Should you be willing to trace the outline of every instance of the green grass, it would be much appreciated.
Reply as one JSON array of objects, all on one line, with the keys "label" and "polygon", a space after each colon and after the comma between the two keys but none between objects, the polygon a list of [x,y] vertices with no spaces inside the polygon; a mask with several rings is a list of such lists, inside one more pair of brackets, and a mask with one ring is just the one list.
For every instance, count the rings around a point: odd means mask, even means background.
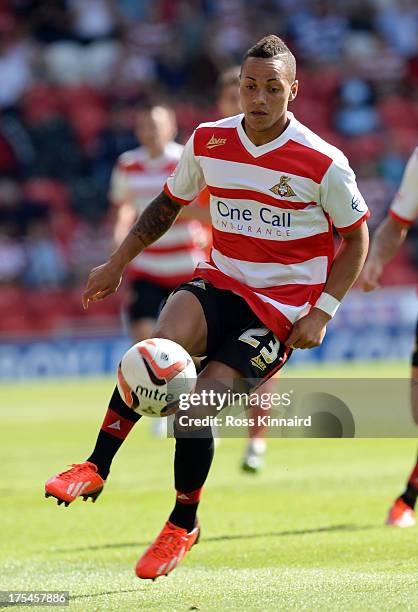
[{"label": "green grass", "polygon": [[[258,476],[243,474],[238,470],[244,440],[221,440],[201,504],[202,539],[176,571],[154,583],[138,581],[133,572],[134,563],[162,526],[173,500],[172,481],[173,441],[151,439],[146,419],[131,433],[114,464],[106,489],[96,505],[77,501],[67,509],[43,498],[44,479],[64,468],[67,463],[83,460],[91,449],[113,383],[112,379],[46,382],[21,385],[1,385],[0,398],[2,431],[0,484],[1,506],[0,539],[0,589],[63,590],[71,592],[70,610],[96,611],[173,610],[379,610],[418,609],[416,529],[398,530],[382,526],[388,506],[402,488],[416,453],[416,440],[329,440],[270,440],[265,470]],[[407,363],[289,371],[289,375],[354,376],[408,376]]]}]

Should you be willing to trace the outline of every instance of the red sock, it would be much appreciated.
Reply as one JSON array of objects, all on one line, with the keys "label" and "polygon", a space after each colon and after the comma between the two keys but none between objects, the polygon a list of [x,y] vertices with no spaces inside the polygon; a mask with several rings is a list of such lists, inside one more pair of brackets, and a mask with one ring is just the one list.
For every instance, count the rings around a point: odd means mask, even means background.
[{"label": "red sock", "polygon": [[95,464],[101,477],[105,480],[109,472],[112,460],[135,424],[142,416],[136,413],[125,405],[120,396],[117,388],[115,388],[112,396],[93,451],[88,460]]},{"label": "red sock", "polygon": [[417,463],[413,469],[409,477],[408,482],[409,485],[417,489],[418,489],[418,461]]},{"label": "red sock", "polygon": [[101,427],[101,430],[111,435],[123,440],[125,439],[135,424],[137,422],[132,420],[125,418],[110,408],[108,409]]},{"label": "red sock", "polygon": [[196,523],[196,516],[201,494],[203,487],[202,487],[193,491],[185,493],[180,491],[176,491],[176,501],[175,506],[169,518],[170,522],[177,526],[184,528],[188,532],[192,531]]}]

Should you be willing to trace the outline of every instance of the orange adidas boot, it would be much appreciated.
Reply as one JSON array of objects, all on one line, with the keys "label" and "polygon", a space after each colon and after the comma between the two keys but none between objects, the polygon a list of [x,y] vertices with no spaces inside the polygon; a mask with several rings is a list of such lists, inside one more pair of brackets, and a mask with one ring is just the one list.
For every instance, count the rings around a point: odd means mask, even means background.
[{"label": "orange adidas boot", "polygon": [[395,526],[403,528],[415,526],[416,522],[415,513],[413,509],[404,502],[402,498],[398,498],[390,508],[385,525]]},{"label": "orange adidas boot", "polygon": [[200,527],[198,523],[189,534],[187,530],[176,526],[167,520],[163,529],[136,564],[135,572],[138,577],[144,579],[150,579],[154,580],[161,575],[166,575],[172,571],[182,560],[191,547],[198,542],[200,533]]},{"label": "orange adidas boot", "polygon": [[102,490],[105,482],[97,472],[97,466],[89,461],[79,464],[71,464],[71,469],[60,473],[50,478],[45,485],[45,497],[55,497],[59,506],[63,503],[66,507],[78,497],[82,496],[85,502],[90,496],[94,503]]}]

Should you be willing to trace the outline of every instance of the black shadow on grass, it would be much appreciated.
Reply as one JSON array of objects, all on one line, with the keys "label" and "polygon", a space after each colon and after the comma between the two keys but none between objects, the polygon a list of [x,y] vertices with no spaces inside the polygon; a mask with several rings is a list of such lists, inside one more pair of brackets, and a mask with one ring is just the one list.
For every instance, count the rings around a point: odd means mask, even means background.
[{"label": "black shadow on grass", "polygon": [[91,593],[87,594],[70,596],[70,601],[82,599],[93,598],[107,595],[127,593],[136,592],[140,591],[137,587],[132,589],[123,589],[103,592],[95,593]]},{"label": "black shadow on grass", "polygon": [[[226,535],[215,536],[204,538],[204,542],[221,542],[225,541],[253,539],[267,537],[277,537],[292,536],[341,531],[359,531],[377,528],[381,525],[362,525],[340,524],[341,525],[328,526],[306,529],[262,533]],[[50,552],[65,553],[100,550],[109,549],[120,548],[139,547],[148,546],[150,542],[132,542],[112,543],[76,548],[55,549]]]}]

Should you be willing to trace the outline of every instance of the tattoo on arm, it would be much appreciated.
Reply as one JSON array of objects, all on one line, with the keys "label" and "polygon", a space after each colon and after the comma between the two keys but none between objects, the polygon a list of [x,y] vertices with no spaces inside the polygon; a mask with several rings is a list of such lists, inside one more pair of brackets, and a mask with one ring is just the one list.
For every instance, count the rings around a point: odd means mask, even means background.
[{"label": "tattoo on arm", "polygon": [[131,234],[141,241],[145,248],[154,242],[164,234],[172,225],[181,211],[182,206],[172,200],[163,192],[150,203],[138,219],[130,231]]}]

